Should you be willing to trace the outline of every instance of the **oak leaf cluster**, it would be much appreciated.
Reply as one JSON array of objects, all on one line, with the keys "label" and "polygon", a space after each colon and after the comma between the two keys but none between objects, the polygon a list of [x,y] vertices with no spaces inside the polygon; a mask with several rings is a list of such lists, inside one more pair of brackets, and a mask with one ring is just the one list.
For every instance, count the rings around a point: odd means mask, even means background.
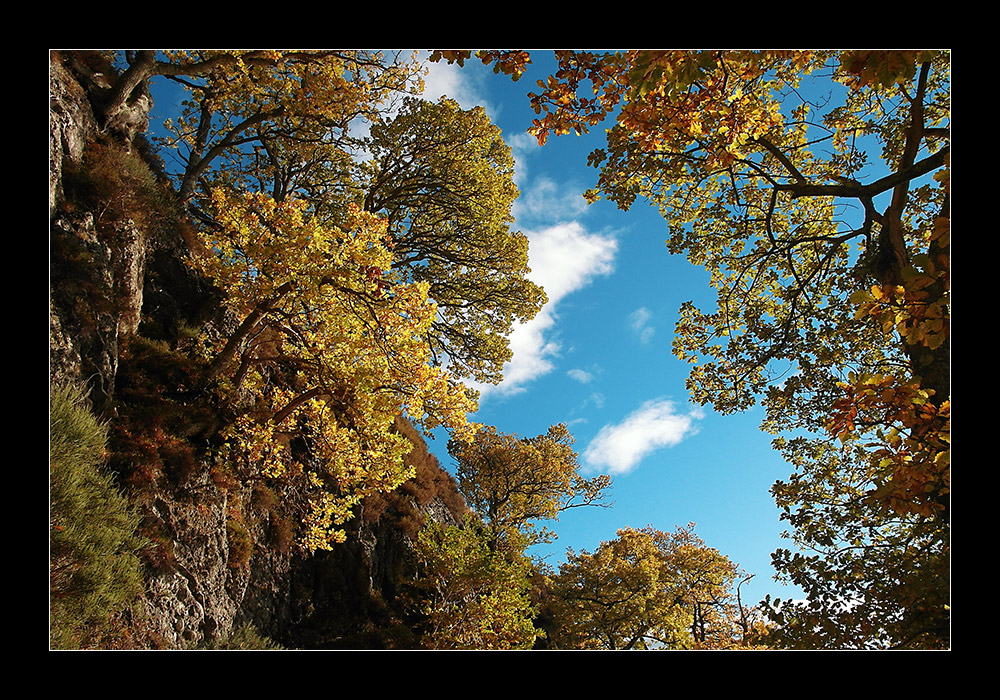
[{"label": "oak leaf cluster", "polygon": [[[542,144],[552,135],[583,133],[609,120],[606,147],[593,151],[588,162],[599,170],[597,186],[587,193],[589,201],[608,200],[627,210],[640,197],[659,208],[669,227],[668,248],[709,271],[718,300],[713,310],[683,305],[674,342],[675,355],[691,364],[688,387],[694,399],[728,413],[761,404],[768,410],[762,428],[778,434],[774,444],[797,472],[772,490],[797,546],[813,555],[780,550],[773,557],[780,577],[804,588],[808,603],[782,602],[773,606],[779,644],[809,648],[937,648],[949,645],[950,397],[950,53],[939,50],[634,50],[607,52],[564,50],[553,54],[558,68],[527,97],[538,115],[531,131]],[[486,63],[510,58],[482,50],[475,54]],[[450,52],[434,58],[464,61],[471,53]]]}]

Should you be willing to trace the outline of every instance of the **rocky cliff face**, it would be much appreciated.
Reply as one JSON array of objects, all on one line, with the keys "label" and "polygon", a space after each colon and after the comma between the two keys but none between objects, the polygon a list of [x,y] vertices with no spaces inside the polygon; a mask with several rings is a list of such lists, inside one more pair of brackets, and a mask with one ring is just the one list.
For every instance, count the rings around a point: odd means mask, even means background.
[{"label": "rocky cliff face", "polygon": [[[191,272],[183,259],[189,252],[184,230],[191,226],[177,206],[142,137],[151,103],[148,92],[140,89],[130,102],[131,108],[113,125],[100,124],[98,108],[109,81],[99,55],[74,51],[50,57],[50,380],[87,385],[95,412],[111,424],[113,453],[110,461],[126,491],[141,507],[143,534],[150,539],[146,593],[133,612],[125,646],[187,648],[225,639],[235,626],[249,621],[263,634],[290,647],[409,646],[417,641],[406,620],[405,589],[416,567],[411,539],[425,512],[442,521],[455,521],[464,509],[453,482],[419,443],[411,456],[419,477],[379,503],[365,503],[365,513],[350,524],[348,541],[331,552],[306,555],[293,543],[297,495],[241,482],[211,455],[223,415],[210,399],[191,386],[192,363],[185,353],[196,333],[224,333],[228,321],[219,310],[218,293]],[[402,421],[398,427],[416,442],[421,438]]]}]

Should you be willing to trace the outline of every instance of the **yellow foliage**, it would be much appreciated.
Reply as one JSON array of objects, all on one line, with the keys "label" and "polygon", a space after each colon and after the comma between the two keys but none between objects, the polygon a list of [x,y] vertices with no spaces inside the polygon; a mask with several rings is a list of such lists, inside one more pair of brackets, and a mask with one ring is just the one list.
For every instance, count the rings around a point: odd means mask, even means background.
[{"label": "yellow foliage", "polygon": [[[932,50],[637,50],[609,52],[555,51],[558,68],[529,98],[538,115],[532,130],[541,144],[552,134],[584,131],[608,117],[607,145],[590,156],[601,173],[587,200],[608,199],[627,211],[640,196],[659,208],[669,227],[668,248],[709,271],[718,298],[714,311],[684,304],[674,343],[674,353],[692,365],[688,386],[694,400],[724,412],[742,411],[761,401],[768,408],[763,428],[776,433],[799,431],[816,437],[776,441],[798,472],[773,490],[798,543],[823,555],[815,559],[781,550],[774,555],[779,574],[808,592],[808,616],[795,604],[781,605],[786,644],[947,646],[947,617],[940,606],[911,606],[892,576],[936,600],[947,596],[947,582],[937,574],[948,562],[948,416],[950,409],[949,286],[950,148],[950,64],[948,52]],[[848,571],[856,557],[873,563],[857,583]],[[909,541],[925,537],[921,565],[912,564]],[[841,610],[843,600],[857,601],[857,610]],[[842,387],[836,383],[853,371],[858,375]]]},{"label": "yellow foliage", "polygon": [[498,534],[519,530],[536,540],[545,540],[549,536],[544,530],[532,532],[536,525],[533,521],[556,519],[561,512],[574,507],[601,504],[611,479],[604,474],[591,479],[583,479],[578,472],[577,454],[572,450],[573,439],[565,423],[550,427],[546,434],[530,438],[500,433],[490,425],[481,427],[473,440],[468,442],[452,441],[449,448],[457,463],[458,476],[463,495],[471,507],[480,514]]},{"label": "yellow foliage", "polygon": [[522,551],[527,541],[513,533],[507,547],[496,548],[494,534],[489,526],[477,521],[468,522],[465,527],[444,526],[430,520],[420,533],[417,544],[417,552],[423,571],[416,584],[424,591],[426,601],[422,610],[427,620],[424,644],[432,648],[455,649],[529,649],[541,632],[534,627],[533,620],[536,611],[530,597],[532,566]]},{"label": "yellow foliage", "polygon": [[[401,461],[410,444],[391,429],[395,417],[403,413],[428,430],[443,424],[459,440],[468,440],[472,433],[465,414],[475,410],[475,402],[442,368],[432,366],[426,334],[436,312],[424,282],[399,283],[393,273],[384,220],[353,207],[340,228],[321,225],[296,199],[277,202],[262,193],[241,194],[219,189],[211,195],[220,228],[205,232],[205,243],[216,255],[197,258],[193,263],[226,292],[228,304],[245,320],[237,334],[227,339],[218,356],[229,361],[218,371],[240,378],[230,389],[235,399],[246,386],[256,386],[254,417],[242,416],[230,429],[229,456],[240,458],[254,474],[276,479],[289,472],[309,474],[312,508],[305,525],[303,544],[307,549],[327,548],[344,536],[339,526],[352,516],[354,508],[366,494],[391,491],[412,475]],[[294,434],[309,434],[314,458],[307,467],[298,463],[284,444]],[[269,362],[291,368],[296,376],[290,387],[277,388],[265,379]]]},{"label": "yellow foliage", "polygon": [[595,552],[571,553],[552,581],[553,642],[560,648],[595,649],[683,649],[737,645],[733,623],[719,611],[734,604],[730,588],[737,574],[737,567],[727,558],[698,538],[690,525],[671,534],[651,528],[621,528],[614,540],[603,542]]}]

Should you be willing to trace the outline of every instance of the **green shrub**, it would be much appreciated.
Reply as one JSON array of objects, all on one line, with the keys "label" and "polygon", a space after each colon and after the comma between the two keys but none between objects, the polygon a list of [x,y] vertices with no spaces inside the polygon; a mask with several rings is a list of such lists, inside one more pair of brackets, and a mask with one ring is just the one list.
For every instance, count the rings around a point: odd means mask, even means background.
[{"label": "green shrub", "polygon": [[143,588],[142,568],[137,555],[145,541],[136,534],[139,517],[127,499],[119,492],[105,468],[107,430],[87,408],[82,392],[72,387],[52,387],[50,394],[50,641],[53,648],[83,648],[103,634],[112,618],[139,595]]},{"label": "green shrub", "polygon": [[284,650],[283,646],[260,634],[253,625],[246,623],[233,629],[232,633],[225,640],[208,643],[205,648],[213,650]]}]

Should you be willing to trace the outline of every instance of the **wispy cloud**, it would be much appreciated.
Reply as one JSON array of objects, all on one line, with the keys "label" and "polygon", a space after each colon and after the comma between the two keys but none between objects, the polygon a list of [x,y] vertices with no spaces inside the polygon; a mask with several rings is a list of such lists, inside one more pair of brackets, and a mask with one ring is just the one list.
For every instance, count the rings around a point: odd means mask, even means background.
[{"label": "wispy cloud", "polygon": [[593,374],[581,369],[575,368],[568,371],[567,375],[575,381],[585,384],[593,380]]},{"label": "wispy cloud", "polygon": [[[538,221],[549,223],[555,221],[576,219],[584,213],[588,206],[581,193],[581,188],[569,183],[559,183],[547,177],[537,177],[521,194],[515,202],[512,210],[519,224],[523,225]],[[517,162],[522,162],[527,159],[521,158]]]},{"label": "wispy cloud", "polygon": [[[529,169],[527,165],[531,156],[537,153],[540,148],[536,138],[524,132],[520,133],[503,133],[504,140],[511,149],[515,160],[515,166],[513,178],[520,188],[524,188],[528,178]],[[521,199],[525,199],[525,194],[521,193]],[[514,208],[519,207],[516,201]],[[547,223],[552,223],[550,219]]]},{"label": "wispy cloud", "polygon": [[621,474],[629,472],[643,459],[655,450],[675,445],[696,432],[695,421],[704,416],[701,410],[694,408],[687,413],[679,413],[674,402],[666,399],[656,399],[645,403],[619,423],[608,425],[602,428],[583,453],[583,460],[590,468],[605,470],[611,474]]},{"label": "wispy cloud", "polygon": [[436,103],[443,95],[453,99],[464,109],[470,109],[476,106],[483,106],[489,114],[495,115],[495,110],[484,97],[485,93],[476,77],[476,71],[464,70],[457,65],[444,62],[426,64],[426,73],[423,78],[424,86],[423,98]]},{"label": "wispy cloud", "polygon": [[513,358],[505,367],[503,383],[496,386],[478,386],[483,395],[496,391],[502,394],[511,394],[524,391],[526,384],[554,369],[553,359],[558,356],[561,345],[551,337],[557,318],[556,309],[560,301],[570,294],[588,285],[595,277],[609,274],[613,271],[618,242],[612,237],[588,232],[577,221],[552,226],[536,232],[525,232],[529,240],[529,264],[531,268],[530,278],[544,288],[548,297],[548,302],[534,319],[516,327],[510,337],[510,342]]},{"label": "wispy cloud", "polygon": [[647,308],[643,307],[631,313],[629,317],[629,323],[631,327],[638,335],[641,343],[645,344],[649,342],[655,333],[655,328],[649,324],[653,314]]}]

